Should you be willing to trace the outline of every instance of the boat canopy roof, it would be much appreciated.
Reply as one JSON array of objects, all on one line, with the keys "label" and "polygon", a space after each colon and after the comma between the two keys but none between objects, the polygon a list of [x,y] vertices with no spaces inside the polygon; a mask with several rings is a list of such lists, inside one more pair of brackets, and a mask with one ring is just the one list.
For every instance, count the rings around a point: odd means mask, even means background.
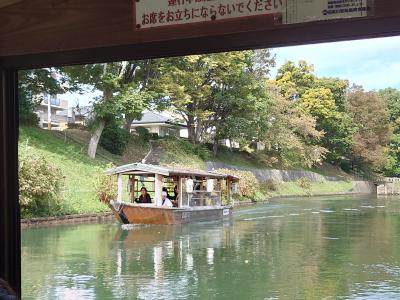
[{"label": "boat canopy roof", "polygon": [[168,177],[176,176],[183,177],[188,177],[193,176],[200,177],[204,177],[212,179],[228,179],[233,181],[237,181],[240,179],[237,177],[232,175],[215,172],[208,172],[200,170],[189,170],[171,167],[158,166],[154,165],[138,163],[133,163],[113,168],[105,172],[109,175],[119,175],[117,174],[126,175],[151,176],[156,174]]}]

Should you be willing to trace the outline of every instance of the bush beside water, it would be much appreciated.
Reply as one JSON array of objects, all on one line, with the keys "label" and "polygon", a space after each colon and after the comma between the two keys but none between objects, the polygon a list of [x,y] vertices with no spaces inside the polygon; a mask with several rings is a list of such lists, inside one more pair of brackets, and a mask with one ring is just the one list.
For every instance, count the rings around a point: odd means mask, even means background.
[{"label": "bush beside water", "polygon": [[[114,176],[110,176],[104,173],[104,170],[103,170],[99,168],[97,171],[97,175],[94,183],[96,195],[99,201],[106,204],[109,204],[111,200],[115,200],[117,197],[117,184]],[[113,166],[109,165],[109,169]]]},{"label": "bush beside water", "polygon": [[20,201],[22,217],[42,216],[55,215],[59,214],[62,208],[62,204],[63,200],[62,191],[64,187],[64,178],[60,170],[48,163],[44,157],[38,155],[31,154],[27,155],[19,156],[19,163]]},{"label": "bush beside water", "polygon": [[239,178],[239,188],[238,195],[233,197],[237,200],[246,200],[259,201],[266,200],[266,195],[261,191],[259,182],[253,173],[249,171],[236,170],[226,169],[219,169],[215,171],[218,173],[231,175]]}]

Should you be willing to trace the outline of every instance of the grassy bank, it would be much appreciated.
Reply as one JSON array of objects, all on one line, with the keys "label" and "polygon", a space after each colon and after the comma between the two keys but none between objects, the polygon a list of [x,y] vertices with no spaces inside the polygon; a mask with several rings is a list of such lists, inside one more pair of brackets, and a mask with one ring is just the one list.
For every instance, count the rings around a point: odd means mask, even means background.
[{"label": "grassy bank", "polygon": [[279,184],[276,190],[271,190],[267,191],[268,197],[285,196],[290,196],[294,195],[299,196],[308,196],[326,194],[335,194],[346,193],[350,192],[353,187],[353,181],[325,181],[323,182],[313,182],[310,184],[310,188],[301,188],[297,182],[285,182]]},{"label": "grassy bank", "polygon": [[[104,169],[111,159],[118,163],[118,158],[109,153],[109,159],[101,158],[94,160],[90,159],[80,144],[69,140],[64,139],[56,133],[30,127],[20,127],[20,133],[19,150],[21,156],[28,152],[42,156],[52,165],[61,170],[64,177],[65,188],[63,192],[64,199],[62,207],[61,214],[77,214],[103,212],[109,211],[107,207],[98,201],[95,197],[93,185],[93,177],[100,169]],[[103,154],[108,155],[103,149]]]}]

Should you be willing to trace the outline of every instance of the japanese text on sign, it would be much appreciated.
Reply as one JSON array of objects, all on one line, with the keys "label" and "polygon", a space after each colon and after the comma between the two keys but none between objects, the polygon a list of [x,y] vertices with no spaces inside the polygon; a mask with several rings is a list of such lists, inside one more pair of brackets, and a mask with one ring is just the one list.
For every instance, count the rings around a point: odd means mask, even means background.
[{"label": "japanese text on sign", "polygon": [[372,8],[367,4],[372,4],[373,0],[299,0],[284,0],[283,17],[283,23],[289,24],[323,20],[348,18],[365,17],[371,14]]},{"label": "japanese text on sign", "polygon": [[273,14],[282,12],[282,0],[140,0],[135,3],[136,7],[136,28],[147,28],[170,25],[186,24],[200,22],[211,22],[217,20],[222,20],[261,15]]}]

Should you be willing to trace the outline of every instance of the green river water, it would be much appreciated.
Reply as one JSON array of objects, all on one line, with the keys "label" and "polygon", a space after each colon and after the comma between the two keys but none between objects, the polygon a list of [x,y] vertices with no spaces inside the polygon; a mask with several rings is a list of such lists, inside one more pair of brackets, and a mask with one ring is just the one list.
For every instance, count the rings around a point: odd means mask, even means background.
[{"label": "green river water", "polygon": [[22,231],[23,299],[287,299],[400,299],[400,198],[340,197],[277,199],[266,205],[260,205],[236,209],[232,220],[176,226],[121,226],[115,223],[75,225],[28,229]]}]

